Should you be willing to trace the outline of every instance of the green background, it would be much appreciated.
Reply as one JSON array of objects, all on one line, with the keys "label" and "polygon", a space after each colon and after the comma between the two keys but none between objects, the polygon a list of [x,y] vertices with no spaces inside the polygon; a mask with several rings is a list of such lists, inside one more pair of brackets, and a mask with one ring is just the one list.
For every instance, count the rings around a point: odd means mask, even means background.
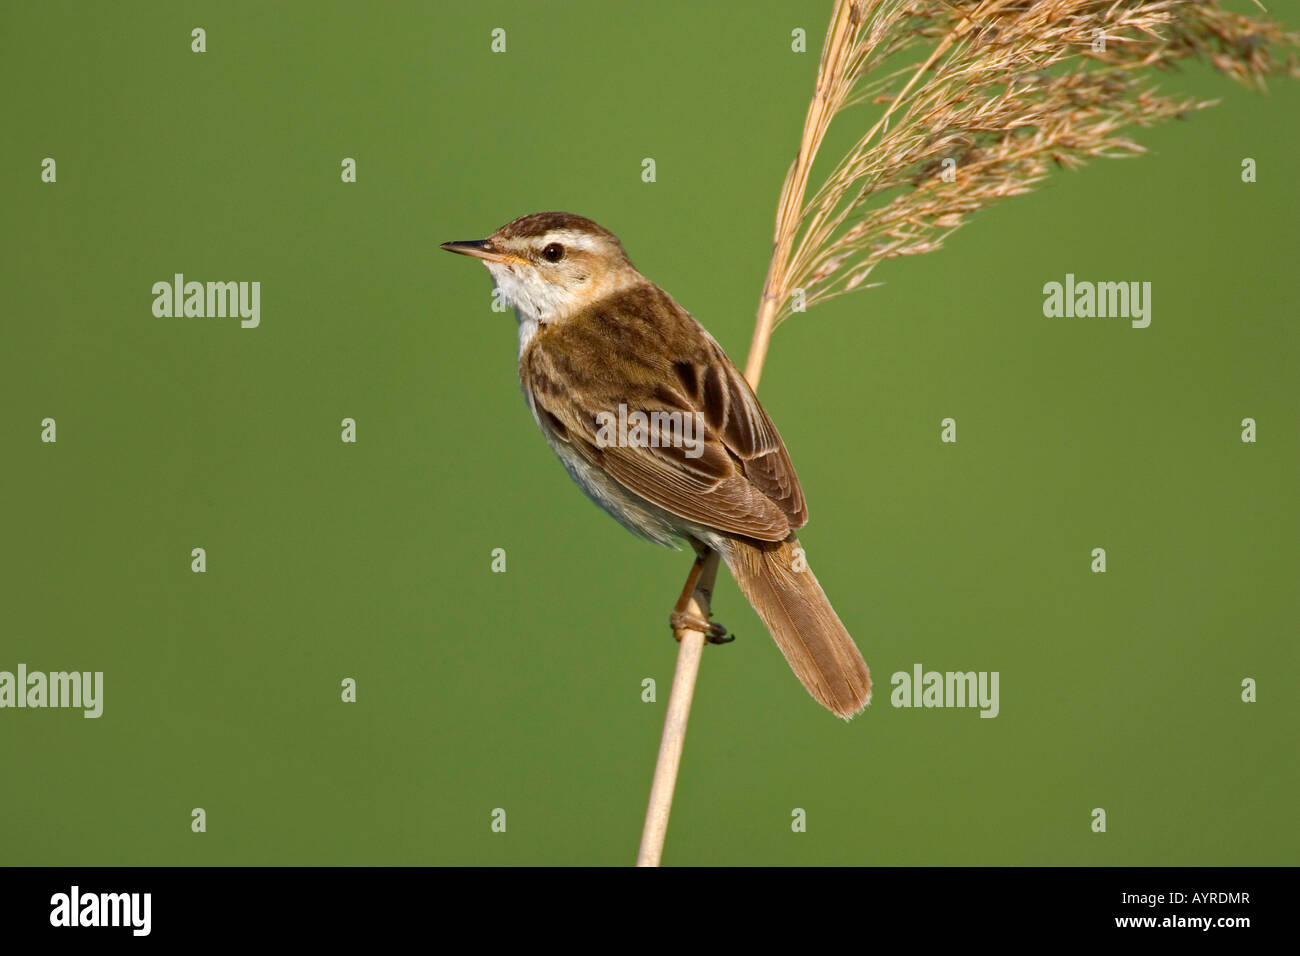
[{"label": "green background", "polygon": [[[640,269],[688,307],[742,365],[770,247],[775,201],[802,124],[830,4],[155,3],[7,3],[0,20],[0,70],[5,86],[2,392],[3,521],[1,669],[105,671],[105,712],[0,710],[0,859],[11,864],[628,864],[634,858],[676,652],[666,619],[691,559],[638,541],[590,505],[547,449],[518,393],[514,317],[493,312],[485,270],[437,244],[484,235],[524,212],[566,208],[616,231]],[[938,253],[881,267],[883,285],[799,314],[776,333],[761,393],[796,462],[812,515],[802,536],[812,564],[871,667],[877,696],[865,715],[843,725],[808,697],[724,571],[714,609],[739,640],[706,651],[665,856],[666,864],[1274,864],[1297,863],[1297,313],[1296,258],[1300,85],[1281,80],[1262,96],[1195,68],[1161,82],[1222,105],[1138,136],[1153,154],[1053,176],[1041,191],[981,214]],[[890,674],[924,668],[1001,672],[1001,715],[890,707]],[[193,280],[260,280],[262,326],[246,331],[234,319],[154,318],[151,285],[178,272]],[[1070,272],[1082,279],[1152,281],[1153,323],[1043,317],[1041,286]],[[941,418],[958,420],[958,444],[939,442]],[[807,29],[810,52],[790,52],[791,28]],[[507,28],[508,53],[489,52],[492,28]],[[1092,548],[1107,548],[1108,573],[1089,572]],[[341,158],[357,159],[358,183],[340,183]],[[358,680],[358,703],[339,702],[342,678]],[[58,444],[39,441],[44,417],[58,420]],[[39,181],[43,157],[57,159],[57,184]],[[342,418],[357,419],[358,443],[340,442]],[[1258,703],[1240,701],[1242,678],[1258,680]],[[1258,421],[1259,443],[1240,442],[1245,416]],[[490,572],[492,548],[507,550],[508,573]],[[1259,182],[1240,182],[1245,156],[1258,160]],[[207,29],[207,53],[189,51],[194,26]],[[193,547],[207,549],[207,573],[190,572]],[[1106,808],[1108,833],[1091,832],[1092,808]],[[193,807],[207,810],[207,833],[190,832]],[[641,182],[642,158],[657,160],[657,183]],[[645,677],[658,681],[658,703],[640,700]],[[807,810],[807,833],[791,832],[793,808]],[[508,811],[507,833],[490,831],[496,807]]]}]

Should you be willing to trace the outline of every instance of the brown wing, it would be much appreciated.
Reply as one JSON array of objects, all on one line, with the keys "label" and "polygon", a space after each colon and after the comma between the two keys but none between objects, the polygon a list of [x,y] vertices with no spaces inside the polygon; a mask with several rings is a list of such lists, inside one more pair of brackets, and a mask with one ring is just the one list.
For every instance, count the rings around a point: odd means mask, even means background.
[{"label": "brown wing", "polygon": [[[541,330],[521,359],[521,374],[539,412],[562,439],[632,492],[678,516],[720,531],[770,541],[782,540],[807,521],[802,491],[779,434],[743,377],[716,342],[664,292],[648,282],[604,300],[561,325]],[[620,403],[631,413],[639,410],[651,420],[647,443],[611,444],[602,432],[602,413],[617,416]],[[691,416],[693,432],[664,433],[653,412]]]}]

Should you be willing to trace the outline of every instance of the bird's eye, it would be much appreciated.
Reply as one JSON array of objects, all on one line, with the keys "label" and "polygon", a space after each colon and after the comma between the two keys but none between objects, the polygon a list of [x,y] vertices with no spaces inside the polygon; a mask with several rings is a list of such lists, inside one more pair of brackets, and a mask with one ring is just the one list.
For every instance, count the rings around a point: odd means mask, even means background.
[{"label": "bird's eye", "polygon": [[542,253],[543,258],[552,263],[558,262],[563,258],[565,250],[561,244],[552,242],[543,248]]}]

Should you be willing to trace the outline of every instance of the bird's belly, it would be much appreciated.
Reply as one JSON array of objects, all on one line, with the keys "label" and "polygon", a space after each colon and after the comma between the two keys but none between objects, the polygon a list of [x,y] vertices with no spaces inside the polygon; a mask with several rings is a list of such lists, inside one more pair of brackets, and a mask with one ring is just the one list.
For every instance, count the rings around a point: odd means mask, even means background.
[{"label": "bird's belly", "polygon": [[627,490],[599,467],[590,463],[567,443],[558,439],[543,424],[542,429],[550,445],[574,480],[589,498],[632,532],[655,543],[680,549],[679,539],[690,533],[679,518]]}]

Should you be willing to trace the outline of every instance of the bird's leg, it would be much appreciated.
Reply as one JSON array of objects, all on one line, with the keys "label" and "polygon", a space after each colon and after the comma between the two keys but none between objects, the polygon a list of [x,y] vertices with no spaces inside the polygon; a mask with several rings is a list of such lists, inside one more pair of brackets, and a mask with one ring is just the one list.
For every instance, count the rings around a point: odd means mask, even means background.
[{"label": "bird's leg", "polygon": [[[679,630],[688,629],[703,633],[709,643],[716,644],[728,643],[734,640],[734,635],[728,635],[726,628],[721,624],[706,620],[690,611],[694,594],[699,583],[701,572],[709,554],[709,549],[693,539],[692,544],[696,551],[697,557],[680,596],[670,615],[670,625],[676,638],[680,641]],[[708,607],[712,595],[707,591],[700,591]]]}]

